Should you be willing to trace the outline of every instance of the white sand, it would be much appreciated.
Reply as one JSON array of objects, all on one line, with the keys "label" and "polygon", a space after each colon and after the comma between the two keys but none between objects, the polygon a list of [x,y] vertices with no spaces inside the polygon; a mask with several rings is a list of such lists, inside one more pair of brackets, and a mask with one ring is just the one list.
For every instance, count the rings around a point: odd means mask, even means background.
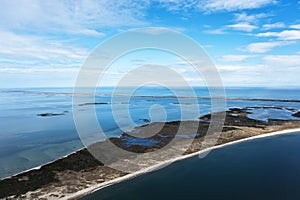
[{"label": "white sand", "polygon": [[166,161],[160,163],[144,169],[115,179],[105,182],[97,184],[83,190],[81,190],[75,193],[69,194],[64,194],[67,195],[61,199],[72,199],[81,197],[85,195],[96,191],[109,186],[135,177],[149,172],[153,171],[173,162],[181,160],[195,156],[202,154],[207,154],[209,151],[227,146],[234,144],[251,140],[261,138],[273,136],[283,134],[289,133],[298,132],[300,131],[300,127],[295,129],[291,129],[280,131],[273,132],[259,135],[242,139],[220,145],[214,146],[197,152],[186,155],[173,159]]}]

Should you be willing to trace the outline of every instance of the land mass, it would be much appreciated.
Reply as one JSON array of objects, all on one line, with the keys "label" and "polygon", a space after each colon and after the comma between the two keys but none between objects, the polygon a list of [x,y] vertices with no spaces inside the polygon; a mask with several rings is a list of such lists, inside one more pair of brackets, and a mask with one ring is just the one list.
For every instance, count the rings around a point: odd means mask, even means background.
[{"label": "land mass", "polygon": [[[0,199],[54,199],[58,198],[75,199],[93,190],[94,186],[101,183],[106,183],[114,179],[127,175],[128,173],[116,170],[105,165],[93,157],[86,148],[84,148],[70,155],[35,169],[30,170],[0,181]],[[153,152],[163,147],[172,141],[176,137],[179,141],[172,149],[182,148],[181,141],[192,138],[192,142],[183,154],[186,155],[197,152],[202,149],[212,146],[211,142],[205,139],[209,127],[212,114],[201,116],[198,121],[183,121],[185,122],[176,121],[163,123],[159,122],[151,123],[137,128],[131,132],[125,132],[119,137],[96,143],[91,146],[105,145],[105,143],[113,143],[120,148],[130,152],[140,153]],[[296,120],[291,120],[269,119],[265,121],[249,118],[248,115],[252,111],[248,108],[232,108],[222,114],[226,114],[222,132],[214,137],[212,133],[212,139],[217,139],[213,145],[219,145],[242,139],[282,130],[296,128],[300,128],[300,121]],[[134,134],[138,134],[142,132],[162,126],[162,129],[156,134],[150,137],[145,138],[135,137]],[[143,158],[143,163],[137,155],[134,163],[140,163],[140,165],[147,166],[154,165],[162,161]],[[179,126],[183,127],[184,132],[177,134]],[[197,127],[197,132],[189,131],[192,127]],[[172,158],[168,156],[160,158],[163,160],[168,160]],[[295,118],[299,116],[299,112],[293,111]],[[78,196],[78,191],[86,191],[79,194]],[[261,109],[268,109],[263,107],[258,107]],[[111,160],[112,163],[117,160]]]}]

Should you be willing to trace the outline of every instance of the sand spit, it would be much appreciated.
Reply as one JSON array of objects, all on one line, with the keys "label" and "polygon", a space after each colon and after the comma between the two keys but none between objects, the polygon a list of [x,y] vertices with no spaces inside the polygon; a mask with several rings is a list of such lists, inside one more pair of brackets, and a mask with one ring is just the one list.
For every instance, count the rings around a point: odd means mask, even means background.
[{"label": "sand spit", "polygon": [[[101,188],[120,182],[162,167],[175,161],[198,155],[204,155],[211,150],[240,142],[258,138],[265,137],[292,132],[300,131],[300,121],[292,120],[283,120],[269,119],[267,122],[248,118],[249,110],[237,108],[233,108],[226,112],[226,119],[224,124],[222,133],[215,138],[213,133],[211,139],[217,139],[216,144],[212,145],[209,140],[204,140],[205,134],[208,128],[211,115],[201,116],[199,121],[186,121],[180,126],[183,126],[184,134],[189,135],[194,134],[195,138],[182,156],[173,157],[168,155],[161,155],[160,160],[148,159],[142,155],[134,158],[132,162],[139,163],[144,169],[130,174],[107,167],[97,160],[85,149],[80,150],[63,158],[57,160],[35,169],[30,170],[0,181],[0,199],[75,199]],[[157,141],[152,145],[144,145],[145,141],[141,144],[135,144],[131,141],[136,141],[132,133],[124,133],[118,138],[112,138],[109,140],[119,147],[128,151],[141,153],[155,151],[175,138],[180,121],[164,123],[163,129],[157,134],[144,140]],[[154,128],[160,123],[153,123],[134,129],[141,129],[137,132],[143,132],[144,129]],[[181,140],[183,143],[186,137],[181,137],[173,148],[182,149]],[[199,135],[194,132],[189,132],[189,127],[197,125]],[[102,145],[108,141],[104,141],[94,145]]]}]

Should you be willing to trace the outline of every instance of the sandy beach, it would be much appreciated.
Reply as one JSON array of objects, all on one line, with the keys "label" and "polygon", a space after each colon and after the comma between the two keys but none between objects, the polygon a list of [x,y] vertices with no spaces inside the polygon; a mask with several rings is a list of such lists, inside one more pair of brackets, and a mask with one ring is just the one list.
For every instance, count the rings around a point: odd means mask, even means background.
[{"label": "sandy beach", "polygon": [[138,171],[134,173],[123,176],[110,181],[98,184],[86,189],[77,192],[72,194],[67,195],[64,197],[60,199],[64,200],[67,200],[76,199],[83,196],[101,189],[121,182],[147,173],[161,168],[164,166],[177,161],[186,159],[195,156],[200,156],[201,158],[201,154],[206,154],[210,151],[239,143],[261,138],[264,138],[289,133],[300,132],[300,128],[294,128],[292,129],[282,130],[255,136],[250,137],[227,143],[211,147],[197,152],[186,155],[176,158],[162,162],[153,166],[147,168],[143,170]]},{"label": "sandy beach", "polygon": [[[80,150],[54,161],[0,181],[0,199],[76,199],[97,190],[149,172],[167,166],[173,162],[195,156],[203,157],[211,150],[238,143],[259,138],[300,131],[300,120],[282,120],[270,119],[266,122],[249,118],[247,109],[231,108],[226,113],[226,119],[221,133],[215,133],[211,134],[208,140],[204,139],[207,134],[196,134],[193,127],[197,126],[199,133],[205,133],[207,132],[211,116],[210,114],[200,117],[198,121],[185,121],[182,125],[180,121],[161,123],[151,123],[145,126],[137,127],[133,130],[133,134],[141,133],[150,129],[154,129],[163,124],[163,127],[157,135],[144,139],[146,142],[139,145],[135,144],[136,138],[128,133],[123,133],[120,137],[112,138],[108,141],[99,142],[91,145],[96,147],[105,145],[110,142],[127,151],[143,153],[132,158],[129,162],[136,165],[138,170],[131,173],[120,171],[105,165],[91,155],[86,148]],[[173,147],[154,159],[143,152],[156,152],[157,149],[163,147],[175,138],[179,125],[184,133],[179,133],[182,137],[177,138],[177,141]],[[192,142],[186,149],[184,146],[186,139],[192,137]],[[182,150],[183,154],[174,154],[175,149]],[[145,145],[149,139],[154,145]],[[112,160],[112,166],[119,161],[117,160]]]}]

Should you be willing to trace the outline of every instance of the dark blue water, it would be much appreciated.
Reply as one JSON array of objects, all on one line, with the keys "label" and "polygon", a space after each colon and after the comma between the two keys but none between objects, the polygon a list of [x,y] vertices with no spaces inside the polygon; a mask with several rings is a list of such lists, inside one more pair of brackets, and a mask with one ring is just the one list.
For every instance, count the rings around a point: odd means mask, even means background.
[{"label": "dark blue water", "polygon": [[[25,88],[20,89],[0,89],[0,178],[6,177],[14,174],[40,165],[66,155],[83,147],[75,128],[73,117],[72,102],[72,96],[73,88]],[[121,118],[120,121],[126,123],[130,116],[135,126],[146,124],[148,120],[155,121],[193,120],[200,116],[211,112],[211,102],[206,99],[198,99],[199,111],[193,109],[189,99],[181,99],[185,104],[184,108],[187,114],[183,119],[181,113],[181,105],[178,104],[179,100],[170,96],[175,96],[172,91],[166,88],[156,87],[144,87],[136,90],[129,102],[124,102],[124,96],[116,97],[116,103],[127,103],[129,107],[129,111],[123,108],[118,110]],[[300,89],[280,89],[258,88],[226,88],[227,97],[243,98],[300,99]],[[97,117],[100,124],[108,137],[116,137],[122,133],[115,121],[111,111],[111,104],[100,104],[95,106]],[[259,106],[279,106],[291,108],[295,110],[300,110],[300,103],[290,102],[279,102],[236,100],[227,101],[227,108],[232,107]],[[293,112],[289,110],[267,109],[263,109],[262,111],[254,113],[251,117],[265,120],[270,117],[281,119],[297,119],[290,116]],[[111,94],[114,89],[110,87],[97,89],[95,102],[110,102],[112,97],[103,95]],[[166,118],[163,118],[159,115],[151,117],[149,113],[150,108],[156,104],[162,106],[166,112]],[[89,105],[83,106],[75,105],[75,109],[83,115],[93,111],[93,106]],[[209,91],[205,88],[195,87],[194,91],[197,96],[204,97],[209,97]],[[37,116],[44,113],[64,114],[59,116],[43,117]],[[168,98],[157,98],[152,96],[169,96]],[[185,88],[179,88],[180,93],[184,94]],[[124,87],[124,93],[129,89]],[[90,124],[87,124],[87,130]]]},{"label": "dark blue water", "polygon": [[293,200],[300,199],[300,132],[289,134],[253,140],[236,144],[222,148],[214,150],[203,159],[199,159],[197,156],[176,162],[164,168],[109,187],[104,188],[81,199],[83,200],[94,199],[104,200],[106,199],[123,200],[151,200],[170,199],[174,200],[191,199],[217,200],[221,199],[252,200]]}]

